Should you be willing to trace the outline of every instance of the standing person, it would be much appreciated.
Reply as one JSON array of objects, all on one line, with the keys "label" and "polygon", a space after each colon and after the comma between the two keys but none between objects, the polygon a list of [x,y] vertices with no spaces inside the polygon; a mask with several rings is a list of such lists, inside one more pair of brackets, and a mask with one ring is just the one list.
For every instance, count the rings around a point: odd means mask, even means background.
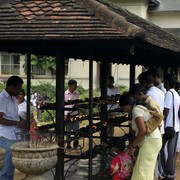
[{"label": "standing person", "polygon": [[35,93],[36,100],[36,104],[37,116],[37,120],[39,121],[41,119],[43,110],[40,109],[41,105],[43,105],[44,101],[44,97],[42,95]]},{"label": "standing person", "polygon": [[[65,111],[65,117],[66,125],[65,125],[67,133],[68,132],[72,132],[72,130],[75,134],[76,132],[75,137],[76,138],[77,138],[77,134],[79,129],[79,122],[75,120],[77,119],[75,117],[77,116],[78,112],[79,111]],[[69,100],[74,100],[79,99],[79,94],[76,90],[77,88],[77,81],[72,79],[73,80],[69,80],[68,84],[68,88],[65,92],[65,101],[67,102]],[[69,140],[71,136],[72,135],[68,134],[66,135],[67,141],[67,149],[71,149],[71,141]],[[76,149],[78,148],[79,143],[77,139],[76,139],[73,142],[73,148]],[[71,108],[74,106],[72,105],[67,105],[64,107]],[[70,118],[74,120],[71,122]]]},{"label": "standing person", "polygon": [[[179,128],[180,124],[178,114],[178,112],[180,104],[180,98],[178,94],[175,90],[174,88],[175,86],[175,80],[173,76],[174,75],[168,74],[164,77],[164,85],[167,91],[165,98],[164,111],[163,113],[165,116],[164,128],[169,127],[174,127],[175,132],[175,136],[173,138],[169,139],[168,140],[164,134],[163,137],[163,144],[162,148],[161,157],[163,172],[162,176],[170,180],[174,180],[175,176],[176,162],[176,151],[177,143],[179,132]],[[167,143],[167,160],[165,157],[163,149]],[[173,122],[174,120],[174,124],[173,126]]]},{"label": "standing person", "polygon": [[0,94],[0,143],[0,147],[6,149],[5,157],[4,161],[5,161],[4,165],[0,172],[0,180],[13,180],[14,178],[14,167],[12,163],[12,153],[10,148],[12,144],[14,144],[17,140],[17,138],[21,138],[20,136],[16,136],[14,132],[21,132],[21,128],[25,127],[25,122],[24,120],[20,120],[18,113],[18,107],[16,97],[19,93],[22,87],[23,81],[20,77],[16,76],[12,76],[7,80],[6,87]]},{"label": "standing person", "polygon": [[155,86],[161,90],[161,92],[162,90],[165,95],[166,91],[166,88],[165,90],[164,85],[161,80],[160,77],[158,70],[154,68],[150,68],[148,71],[152,74],[154,81],[153,80],[154,86]]},{"label": "standing person", "polygon": [[133,172],[131,180],[153,180],[154,178],[154,172],[155,166],[157,159],[157,157],[162,145],[162,139],[161,134],[158,128],[157,128],[150,134],[146,134],[146,129],[145,122],[153,116],[148,112],[146,107],[141,105],[135,105],[135,101],[132,96],[131,96],[127,94],[126,95],[122,95],[120,98],[119,105],[122,107],[123,111],[132,114],[132,128],[135,132],[136,135],[134,139],[130,144],[129,149],[129,153],[132,157],[137,147],[139,147],[139,151],[137,157],[134,168],[133,167]]},{"label": "standing person", "polygon": [[[160,77],[158,70],[154,68],[150,68],[148,71],[152,74],[154,80],[153,82],[155,86],[161,90],[164,94],[165,95],[167,91],[166,90],[164,87],[164,85],[161,80]],[[161,162],[161,154],[160,156],[161,151],[158,156],[158,175],[160,180],[162,177],[163,176],[161,176],[163,172]],[[164,132],[164,123],[162,123],[161,129],[160,129],[163,136]],[[167,150],[167,148],[165,145],[164,149],[164,153],[166,156],[167,158],[167,152],[166,154]]]},{"label": "standing person", "polygon": [[[178,155],[179,155],[180,149],[180,133],[179,133],[177,145],[176,152],[176,162],[180,162]],[[180,83],[177,79],[175,87],[176,92],[179,94],[180,97]]]},{"label": "standing person", "polygon": [[[112,76],[108,76],[107,81],[107,94],[109,97],[119,94],[119,92],[118,88],[114,86],[114,77]],[[109,123],[107,127],[107,135],[110,136],[108,135],[112,136],[114,135],[114,131],[113,124]],[[118,108],[118,104],[111,103],[113,104],[108,104],[107,106],[107,110],[113,110],[117,108]],[[109,118],[111,118],[117,115],[117,112],[109,112],[108,115]]]},{"label": "standing person", "polygon": [[180,132],[179,134],[177,143],[176,154],[176,162],[179,163],[180,162],[179,158],[180,146]]},{"label": "standing person", "polygon": [[154,86],[153,82],[154,80],[151,72],[145,71],[146,72],[142,72],[138,77],[139,83],[143,85],[146,89],[147,91],[147,95],[152,97],[159,105],[161,109],[161,112],[163,112],[164,106],[164,98],[165,96],[163,92],[158,88]]},{"label": "standing person", "polygon": [[[21,119],[26,120],[27,110],[27,103],[25,99],[25,92],[22,88],[21,90],[17,96],[18,106],[18,114]],[[31,106],[30,113],[30,137],[32,140],[37,138],[35,137],[36,135],[37,124],[34,118],[33,111],[32,107]]]},{"label": "standing person", "polygon": [[132,174],[133,165],[132,162],[131,158],[125,151],[125,141],[123,140],[121,140],[117,142],[114,147],[114,150],[116,154],[113,158],[111,162],[111,166],[110,171],[112,177],[113,175],[113,180],[126,180],[130,178]]},{"label": "standing person", "polygon": [[[163,113],[164,105],[164,99],[165,95],[163,91],[158,88],[154,86],[154,79],[152,73],[149,71],[144,71],[146,72],[142,72],[138,77],[140,85],[141,84],[145,87],[147,91],[147,95],[153,98],[159,105],[161,109],[161,113]],[[154,178],[154,180],[158,180],[159,172],[158,172],[160,168],[160,163],[158,163],[159,159],[160,158],[158,158],[155,169]],[[162,123],[161,129],[161,133],[164,133],[164,127]]]}]

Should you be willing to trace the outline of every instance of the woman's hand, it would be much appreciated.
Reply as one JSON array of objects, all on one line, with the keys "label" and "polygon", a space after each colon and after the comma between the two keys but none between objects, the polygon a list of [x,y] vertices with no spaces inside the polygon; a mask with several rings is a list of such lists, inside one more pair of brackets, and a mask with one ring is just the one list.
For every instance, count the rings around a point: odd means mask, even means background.
[{"label": "woman's hand", "polygon": [[131,144],[127,146],[128,151],[127,151],[130,156],[133,157],[134,157],[134,153],[136,150],[136,148],[131,145],[133,144]]}]

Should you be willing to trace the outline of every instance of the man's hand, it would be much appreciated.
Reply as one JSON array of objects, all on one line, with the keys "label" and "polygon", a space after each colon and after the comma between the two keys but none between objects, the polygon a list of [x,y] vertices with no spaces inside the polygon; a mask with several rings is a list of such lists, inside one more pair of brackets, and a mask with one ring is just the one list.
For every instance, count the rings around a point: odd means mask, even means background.
[{"label": "man's hand", "polygon": [[26,120],[21,120],[19,121],[18,121],[16,126],[19,128],[24,128],[26,125]]}]

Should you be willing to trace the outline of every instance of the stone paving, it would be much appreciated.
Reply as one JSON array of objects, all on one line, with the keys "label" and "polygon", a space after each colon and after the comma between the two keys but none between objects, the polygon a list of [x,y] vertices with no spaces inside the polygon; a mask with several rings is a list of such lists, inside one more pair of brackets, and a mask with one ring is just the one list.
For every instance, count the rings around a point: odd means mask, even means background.
[{"label": "stone paving", "polygon": [[[71,173],[66,177],[66,179],[64,180],[85,180],[89,179],[87,177],[83,177],[81,176],[75,175],[76,170],[73,166],[73,168],[71,168],[69,172]],[[15,172],[15,176],[14,180],[22,180],[26,177],[25,174],[23,174],[20,172],[16,170]],[[53,177],[53,173],[50,171],[48,172],[43,175],[44,180],[51,180],[55,179]],[[177,175],[175,179],[176,180],[180,180],[180,162],[176,164],[176,171]],[[99,177],[94,177],[93,180],[97,180],[95,179],[99,180],[100,176],[99,174]]]}]

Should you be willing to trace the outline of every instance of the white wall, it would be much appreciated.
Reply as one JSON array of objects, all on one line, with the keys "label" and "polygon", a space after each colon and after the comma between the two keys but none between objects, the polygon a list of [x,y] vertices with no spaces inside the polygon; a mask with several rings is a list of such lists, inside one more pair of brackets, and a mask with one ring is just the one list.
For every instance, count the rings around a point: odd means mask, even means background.
[{"label": "white wall", "polygon": [[[68,73],[66,77],[66,81],[70,80],[71,79],[75,79],[77,81],[78,85],[80,85],[86,89],[90,88],[89,87],[89,62],[88,60],[84,61],[80,60],[69,59],[69,62],[68,67],[69,65]],[[99,66],[97,62],[93,62],[93,88],[96,89],[98,88],[99,82],[99,72],[98,66]]]},{"label": "white wall", "polygon": [[154,13],[150,12],[149,14],[148,12],[148,20],[157,25],[161,27],[162,28],[180,28],[180,12],[158,12]]},{"label": "white wall", "polygon": [[[129,87],[130,71],[130,66],[128,65],[117,64],[113,64],[112,67],[112,76],[114,76],[115,84],[116,85],[121,85]],[[137,80],[138,75],[142,72],[142,66],[136,66],[136,71],[135,74],[136,72],[135,76],[137,82]]]},{"label": "white wall", "polygon": [[124,1],[120,0],[108,0],[111,2],[118,6],[119,6],[126,9],[131,12],[141,17],[146,18],[147,12],[147,6],[148,8],[147,0],[122,0]]}]

